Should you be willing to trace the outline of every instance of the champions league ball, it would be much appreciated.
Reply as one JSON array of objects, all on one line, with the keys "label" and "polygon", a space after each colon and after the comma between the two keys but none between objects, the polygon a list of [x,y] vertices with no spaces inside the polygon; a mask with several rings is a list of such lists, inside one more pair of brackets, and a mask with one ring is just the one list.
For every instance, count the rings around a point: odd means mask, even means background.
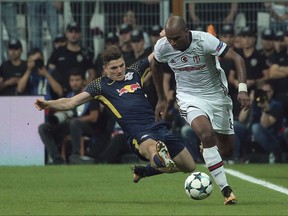
[{"label": "champions league ball", "polygon": [[213,190],[213,186],[212,182],[210,178],[206,173],[200,172],[194,172],[190,175],[189,175],[185,181],[184,187],[185,189],[186,194],[191,198],[197,200],[201,200],[206,198],[211,194]]}]

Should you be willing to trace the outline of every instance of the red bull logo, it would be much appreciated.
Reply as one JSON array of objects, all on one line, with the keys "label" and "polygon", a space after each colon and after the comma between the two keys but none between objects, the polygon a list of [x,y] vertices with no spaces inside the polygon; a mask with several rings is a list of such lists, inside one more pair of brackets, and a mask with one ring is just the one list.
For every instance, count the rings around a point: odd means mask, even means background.
[{"label": "red bull logo", "polygon": [[137,89],[141,89],[141,87],[139,83],[137,82],[134,84],[126,85],[122,88],[121,89],[117,89],[117,91],[119,94],[119,96],[123,95],[125,93],[132,93],[136,91]]}]

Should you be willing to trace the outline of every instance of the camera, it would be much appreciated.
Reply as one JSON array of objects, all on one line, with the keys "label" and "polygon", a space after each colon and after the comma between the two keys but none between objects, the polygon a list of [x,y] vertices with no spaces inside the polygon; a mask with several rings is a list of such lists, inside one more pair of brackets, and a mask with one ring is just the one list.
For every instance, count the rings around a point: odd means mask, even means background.
[{"label": "camera", "polygon": [[74,114],[73,111],[69,110],[70,111],[63,111],[54,113],[54,115],[57,119],[59,123],[62,123],[68,119],[72,117],[73,117]]},{"label": "camera", "polygon": [[257,103],[263,103],[268,100],[267,95],[265,91],[261,89],[257,89],[255,92],[254,97],[254,101]]},{"label": "camera", "polygon": [[36,62],[35,63],[34,68],[35,70],[40,69],[44,66],[44,62],[43,59],[38,59],[34,61]]},{"label": "camera", "polygon": [[67,110],[69,111],[60,111],[56,112],[52,115],[49,115],[49,116],[47,120],[52,124],[60,124],[73,117],[74,116],[74,112],[71,110]]}]

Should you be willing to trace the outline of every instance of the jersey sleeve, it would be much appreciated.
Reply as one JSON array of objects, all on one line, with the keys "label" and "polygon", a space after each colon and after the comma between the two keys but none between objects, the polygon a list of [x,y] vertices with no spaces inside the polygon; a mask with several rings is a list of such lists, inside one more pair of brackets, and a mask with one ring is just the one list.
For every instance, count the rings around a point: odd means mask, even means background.
[{"label": "jersey sleeve", "polygon": [[150,65],[148,59],[149,58],[144,58],[140,60],[133,64],[129,67],[128,67],[127,71],[129,72],[130,71],[137,72],[141,78],[142,77],[145,76],[150,70]]},{"label": "jersey sleeve", "polygon": [[89,93],[92,98],[93,96],[93,98],[101,94],[101,79],[103,78],[99,77],[101,78],[98,78],[92,81],[85,87],[83,91]]},{"label": "jersey sleeve", "polygon": [[164,53],[163,50],[163,43],[165,43],[164,40],[166,38],[162,38],[158,40],[154,47],[154,59],[159,62],[164,63],[168,62],[167,61],[167,59],[163,56],[166,56],[162,54]]},{"label": "jersey sleeve", "polygon": [[227,44],[221,41],[220,40],[209,33],[204,33],[205,35],[205,40],[204,47],[206,52],[212,55],[216,56],[220,56],[225,50],[227,46]]}]

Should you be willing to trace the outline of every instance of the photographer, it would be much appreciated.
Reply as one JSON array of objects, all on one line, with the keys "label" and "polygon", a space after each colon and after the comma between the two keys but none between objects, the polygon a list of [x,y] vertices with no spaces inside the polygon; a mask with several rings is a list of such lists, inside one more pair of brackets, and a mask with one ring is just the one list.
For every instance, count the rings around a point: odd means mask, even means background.
[{"label": "photographer", "polygon": [[51,75],[49,70],[44,66],[44,62],[43,55],[40,49],[34,48],[28,52],[28,56],[27,69],[23,75],[20,79],[17,86],[17,90],[18,94],[27,95],[44,95],[48,99],[55,99],[63,96],[63,90],[61,86],[57,80]]},{"label": "photographer", "polygon": [[255,141],[269,154],[270,162],[272,163],[276,162],[274,158],[281,152],[280,140],[280,136],[279,132],[282,126],[283,112],[281,103],[272,98],[274,92],[272,87],[270,83],[267,82],[262,85],[261,89],[256,90],[254,97],[254,101],[261,110],[261,114],[259,123],[254,123],[252,126],[252,133]]},{"label": "photographer", "polygon": [[[245,158],[251,150],[251,146],[246,144],[252,144],[252,142],[256,142],[271,158],[275,157],[280,151],[280,143],[279,130],[282,126],[282,122],[283,112],[282,108],[281,103],[272,98],[274,92],[272,87],[269,82],[265,82],[259,89],[250,91],[250,95],[251,105],[250,109],[246,111],[242,110],[240,111],[238,120],[234,121],[235,139],[235,146],[242,149],[237,155],[241,155],[241,152]],[[271,164],[273,161],[271,159]]]}]

